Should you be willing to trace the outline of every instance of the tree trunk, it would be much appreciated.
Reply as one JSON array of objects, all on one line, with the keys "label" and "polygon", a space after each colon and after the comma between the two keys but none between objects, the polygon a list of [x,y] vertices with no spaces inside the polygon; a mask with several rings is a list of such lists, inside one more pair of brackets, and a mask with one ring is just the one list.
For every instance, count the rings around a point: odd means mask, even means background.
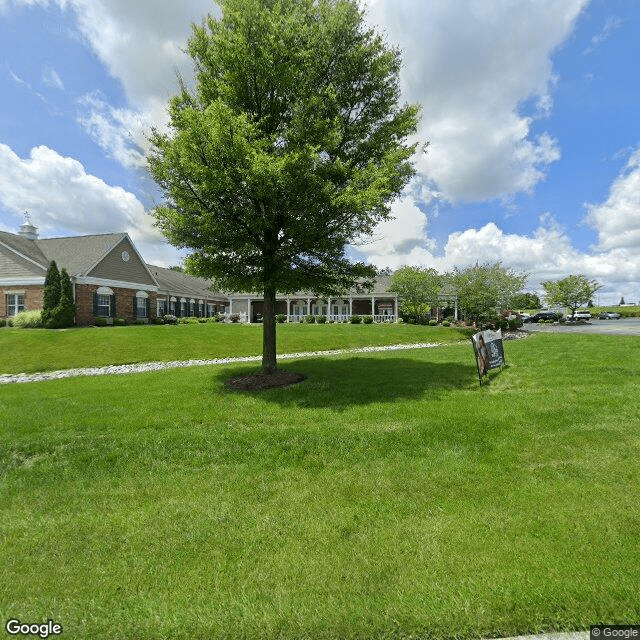
[{"label": "tree trunk", "polygon": [[276,321],[275,317],[276,297],[276,292],[275,288],[267,287],[264,292],[263,334],[262,373],[267,374],[273,373],[277,370],[276,353]]}]

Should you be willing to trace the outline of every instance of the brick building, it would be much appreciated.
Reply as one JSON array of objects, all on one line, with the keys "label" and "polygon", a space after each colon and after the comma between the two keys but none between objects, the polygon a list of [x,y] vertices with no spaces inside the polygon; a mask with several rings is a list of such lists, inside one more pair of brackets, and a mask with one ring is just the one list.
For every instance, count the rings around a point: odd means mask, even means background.
[{"label": "brick building", "polygon": [[228,303],[226,296],[211,292],[208,281],[145,263],[128,235],[123,233],[43,239],[39,239],[35,228],[28,222],[22,225],[19,235],[0,231],[0,318],[10,317],[22,311],[42,309],[43,303],[44,281],[50,262],[54,259],[59,269],[66,268],[71,278],[77,310],[76,324],[80,326],[92,325],[101,317],[111,324],[117,316],[129,323],[139,320],[149,322],[157,316],[172,312],[180,316],[206,316],[223,311]]}]

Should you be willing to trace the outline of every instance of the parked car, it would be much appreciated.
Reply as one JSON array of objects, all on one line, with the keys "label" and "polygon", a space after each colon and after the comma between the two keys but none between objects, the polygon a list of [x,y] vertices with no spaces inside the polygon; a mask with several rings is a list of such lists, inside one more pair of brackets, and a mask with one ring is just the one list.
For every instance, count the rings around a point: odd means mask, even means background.
[{"label": "parked car", "polygon": [[542,320],[548,321],[549,320],[554,321],[558,321],[559,317],[555,312],[550,312],[546,311],[544,312],[540,312],[534,315],[529,317],[524,320],[525,323],[537,323]]},{"label": "parked car", "polygon": [[569,320],[590,320],[592,316],[590,312],[586,310],[578,310],[572,315],[568,315],[566,319]]},{"label": "parked car", "polygon": [[616,312],[601,312],[598,317],[600,319],[620,319],[622,315]]}]

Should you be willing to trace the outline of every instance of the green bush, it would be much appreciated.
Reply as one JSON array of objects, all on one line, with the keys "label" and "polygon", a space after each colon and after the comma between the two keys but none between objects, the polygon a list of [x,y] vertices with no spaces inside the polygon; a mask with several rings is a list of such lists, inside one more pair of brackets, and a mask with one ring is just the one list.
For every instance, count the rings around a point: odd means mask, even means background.
[{"label": "green bush", "polygon": [[372,324],[373,322],[373,317],[370,315],[368,315],[363,317],[363,323],[366,324]]},{"label": "green bush", "polygon": [[153,322],[157,325],[162,325],[166,323],[162,317],[156,317]]},{"label": "green bush", "polygon": [[451,323],[447,320],[443,320],[442,322],[442,326],[445,327],[449,327]]},{"label": "green bush", "polygon": [[231,314],[229,317],[230,322],[234,323],[238,323],[240,319],[240,318],[239,314]]},{"label": "green bush", "polygon": [[[115,318],[113,322],[114,326],[123,326],[126,324],[126,320],[123,318]],[[144,324],[146,323],[142,320],[137,320],[136,319],[135,324]]]},{"label": "green bush", "polygon": [[174,315],[168,314],[163,316],[163,320],[164,324],[170,325],[174,325],[177,324],[177,317]]},{"label": "green bush", "polygon": [[108,322],[107,323],[107,318],[101,317],[99,317],[94,319],[94,325],[98,327],[103,327],[107,326]]},{"label": "green bush", "polygon": [[359,324],[363,321],[362,320],[361,316],[357,315],[353,315],[350,320],[351,324]]},{"label": "green bush", "polygon": [[286,319],[286,315],[282,314],[277,314],[276,317],[276,322],[279,323],[284,323]]},{"label": "green bush", "polygon": [[401,317],[397,318],[396,323],[399,324],[403,324],[404,322],[404,321]]},{"label": "green bush", "polygon": [[205,323],[207,322],[207,318],[203,317],[199,317],[201,318],[198,318],[198,323]]},{"label": "green bush", "polygon": [[317,317],[317,323],[322,324],[326,323],[327,322],[327,318],[325,315],[321,315]]},{"label": "green bush", "polygon": [[436,326],[438,323],[436,319],[430,319],[429,322],[429,326]]},{"label": "green bush", "polygon": [[42,319],[42,310],[37,310],[35,311],[24,311],[16,315],[13,319],[13,326],[19,328],[40,328],[43,326]]},{"label": "green bush", "polygon": [[308,314],[305,318],[305,322],[308,323],[312,324],[316,322],[316,318],[314,315]]}]

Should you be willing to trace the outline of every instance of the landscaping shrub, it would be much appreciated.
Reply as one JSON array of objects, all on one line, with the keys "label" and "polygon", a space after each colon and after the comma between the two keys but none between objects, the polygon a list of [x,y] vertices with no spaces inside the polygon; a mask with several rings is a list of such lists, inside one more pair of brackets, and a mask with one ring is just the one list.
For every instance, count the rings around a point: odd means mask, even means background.
[{"label": "landscaping shrub", "polygon": [[327,318],[325,315],[321,315],[317,317],[317,323],[322,324],[326,323],[327,322]]},{"label": "landscaping shrub", "polygon": [[368,315],[363,317],[363,323],[366,324],[372,324],[373,322],[373,317],[370,315]]},{"label": "landscaping shrub", "polygon": [[399,324],[403,324],[404,322],[404,321],[401,317],[397,318],[396,323]]},{"label": "landscaping shrub", "polygon": [[[115,318],[113,324],[115,326],[123,326],[126,324],[126,320],[123,318]],[[147,324],[142,320],[137,320],[136,319],[135,324]]]},{"label": "landscaping shrub", "polygon": [[508,321],[508,328],[512,330],[515,329],[519,328],[523,326],[523,321],[518,319],[513,319]]},{"label": "landscaping shrub", "polygon": [[361,316],[357,315],[353,315],[350,320],[351,324],[359,324],[363,321],[362,320]]},{"label": "landscaping shrub", "polygon": [[162,325],[166,323],[162,317],[156,317],[153,322],[157,325]]},{"label": "landscaping shrub", "polygon": [[438,323],[436,319],[430,319],[429,322],[429,326],[436,326]]},{"label": "landscaping shrub", "polygon": [[305,317],[305,322],[308,323],[312,324],[316,322],[316,317],[313,315],[310,314]]},{"label": "landscaping shrub", "polygon": [[231,314],[229,317],[230,322],[234,323],[238,323],[240,321],[240,317],[239,314],[235,313],[237,314]]},{"label": "landscaping shrub", "polygon": [[42,319],[42,310],[37,310],[35,311],[24,311],[16,315],[13,319],[13,326],[19,328],[39,328],[43,326]]},{"label": "landscaping shrub", "polygon": [[168,314],[163,316],[163,320],[164,324],[173,325],[177,324],[177,316]]},{"label": "landscaping shrub", "polygon": [[108,323],[106,318],[102,317],[99,317],[94,319],[94,325],[98,327],[103,327],[107,326]]},{"label": "landscaping shrub", "polygon": [[205,323],[207,322],[207,318],[203,317],[199,317],[201,318],[198,318],[198,323]]},{"label": "landscaping shrub", "polygon": [[284,323],[286,319],[286,315],[282,314],[277,314],[276,317],[276,322],[279,323]]},{"label": "landscaping shrub", "polygon": [[446,320],[443,320],[442,322],[442,326],[445,327],[449,327],[451,325],[450,321]]}]

